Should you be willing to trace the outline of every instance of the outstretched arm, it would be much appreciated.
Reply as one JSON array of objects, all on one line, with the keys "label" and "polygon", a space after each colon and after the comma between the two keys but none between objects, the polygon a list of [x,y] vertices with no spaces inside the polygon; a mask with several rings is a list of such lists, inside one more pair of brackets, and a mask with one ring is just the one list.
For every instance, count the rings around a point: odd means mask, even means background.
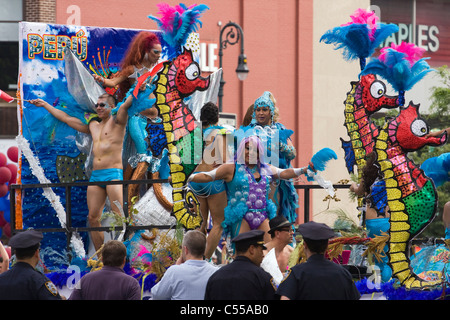
[{"label": "outstretched arm", "polygon": [[110,79],[108,79],[96,74],[93,75],[93,76],[95,80],[102,84],[104,88],[105,87],[114,87],[119,84],[123,81],[127,79],[127,76],[125,75],[120,76]]},{"label": "outstretched arm", "polygon": [[450,127],[439,131],[433,132],[428,133],[425,137],[427,138],[430,137],[437,137],[441,136],[444,132],[445,131],[447,132],[447,136],[450,137]]},{"label": "outstretched arm", "polygon": [[[288,180],[299,176],[302,174],[306,174],[307,172],[308,167],[306,166],[302,168],[295,168],[281,169],[277,167],[270,165],[271,170],[274,177],[284,180]],[[309,166],[314,170],[312,171],[316,171],[313,166],[312,162],[309,162]]]},{"label": "outstretched arm", "polygon": [[129,95],[125,101],[121,104],[118,111],[117,110],[117,115],[115,120],[117,124],[124,125],[126,125],[128,120],[128,110],[132,104],[133,100],[133,96],[131,95]]},{"label": "outstretched arm", "polygon": [[190,181],[202,183],[210,182],[216,180],[223,180],[227,182],[231,181],[233,177],[235,165],[233,164],[224,164],[213,170],[209,172],[203,172],[191,174],[188,179],[188,183]]},{"label": "outstretched arm", "polygon": [[57,119],[65,123],[74,129],[81,132],[85,133],[89,133],[89,127],[76,117],[69,116],[67,113],[52,106],[45,101],[41,99],[34,99],[29,102],[38,107],[42,107],[44,108]]}]

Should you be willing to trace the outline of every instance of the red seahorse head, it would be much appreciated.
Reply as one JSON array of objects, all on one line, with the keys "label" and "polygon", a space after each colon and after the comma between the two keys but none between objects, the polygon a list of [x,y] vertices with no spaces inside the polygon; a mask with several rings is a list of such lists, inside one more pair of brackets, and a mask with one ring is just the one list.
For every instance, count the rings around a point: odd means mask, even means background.
[{"label": "red seahorse head", "polygon": [[447,140],[447,133],[446,131],[438,137],[428,136],[429,130],[429,126],[419,114],[419,105],[414,105],[411,101],[407,108],[401,108],[398,116],[389,123],[388,132],[389,136],[393,142],[397,142],[402,149],[408,152],[420,149],[426,145],[435,146],[443,145]]},{"label": "red seahorse head", "polygon": [[386,95],[386,85],[382,81],[378,80],[376,76],[372,74],[366,74],[368,75],[361,76],[360,83],[362,87],[361,98],[365,108],[368,113],[373,113],[383,108],[394,108],[399,106],[398,101],[398,96],[390,96]]},{"label": "red seahorse head", "polygon": [[186,97],[190,95],[197,90],[202,91],[206,90],[209,86],[210,81],[208,76],[206,79],[200,76],[201,72],[198,63],[193,60],[192,52],[186,49],[182,54],[175,58],[172,65],[169,70],[168,75],[168,80],[171,87],[176,87],[179,92],[181,97]]}]

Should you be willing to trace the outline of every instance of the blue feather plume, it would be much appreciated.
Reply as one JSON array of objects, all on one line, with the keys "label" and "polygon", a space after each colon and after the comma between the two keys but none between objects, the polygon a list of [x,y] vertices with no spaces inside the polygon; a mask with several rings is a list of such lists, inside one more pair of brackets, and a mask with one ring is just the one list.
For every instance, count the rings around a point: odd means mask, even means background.
[{"label": "blue feather plume", "polygon": [[209,7],[203,4],[193,6],[190,8],[180,2],[179,8],[176,9],[167,5],[162,6],[163,10],[161,12],[163,16],[160,18],[150,15],[147,17],[149,18],[157,23],[158,27],[162,32],[162,36],[164,40],[170,48],[166,48],[168,59],[173,58],[180,54],[190,34],[197,31],[199,27],[202,27],[202,23],[200,20],[203,12],[209,9]]},{"label": "blue feather plume", "polygon": [[392,49],[387,49],[386,59],[382,61],[377,58],[370,61],[360,75],[372,74],[376,74],[384,78],[391,84],[393,88],[399,92],[403,92],[409,90],[429,72],[434,70],[429,67],[426,58],[419,59],[412,67],[407,59],[405,53],[396,51]]},{"label": "blue feather plume", "polygon": [[428,177],[432,179],[436,187],[437,187],[449,181],[450,181],[450,153],[444,153],[437,157],[433,157],[426,160],[422,163],[421,168]]},{"label": "blue feather plume", "polygon": [[324,171],[328,162],[329,161],[333,159],[337,159],[337,155],[332,149],[328,148],[323,148],[313,155],[311,162],[313,163],[314,167],[317,171]]},{"label": "blue feather plume", "polygon": [[343,56],[345,60],[350,61],[357,59],[364,59],[370,57],[378,46],[391,34],[398,31],[398,26],[391,24],[387,24],[379,23],[374,35],[374,40],[369,39],[369,27],[365,24],[352,24],[344,26],[339,26],[327,31],[320,39],[320,42],[324,42],[327,44],[335,44],[335,50],[343,49]]}]

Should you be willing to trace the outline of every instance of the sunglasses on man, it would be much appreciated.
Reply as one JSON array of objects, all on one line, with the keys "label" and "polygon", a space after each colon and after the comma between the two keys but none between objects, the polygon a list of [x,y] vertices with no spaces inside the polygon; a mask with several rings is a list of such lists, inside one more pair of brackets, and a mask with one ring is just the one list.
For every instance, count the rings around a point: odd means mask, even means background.
[{"label": "sunglasses on man", "polygon": [[101,103],[97,103],[95,104],[95,108],[99,108],[97,107],[103,108],[108,107],[110,106],[106,103],[102,102]]}]

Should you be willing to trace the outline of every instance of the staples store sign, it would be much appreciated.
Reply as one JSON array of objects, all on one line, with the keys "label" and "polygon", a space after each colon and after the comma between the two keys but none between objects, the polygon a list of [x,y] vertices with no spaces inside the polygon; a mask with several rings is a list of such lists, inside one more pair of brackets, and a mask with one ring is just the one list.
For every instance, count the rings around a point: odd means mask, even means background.
[{"label": "staples store sign", "polygon": [[[440,46],[439,37],[439,28],[434,25],[430,26],[424,25],[416,25],[416,45],[424,49],[429,52],[437,52]],[[403,24],[403,23],[397,24],[399,28],[398,32],[393,34],[386,39],[381,45],[383,47],[390,46],[392,43],[399,44],[402,42],[413,42],[412,25]]]}]

